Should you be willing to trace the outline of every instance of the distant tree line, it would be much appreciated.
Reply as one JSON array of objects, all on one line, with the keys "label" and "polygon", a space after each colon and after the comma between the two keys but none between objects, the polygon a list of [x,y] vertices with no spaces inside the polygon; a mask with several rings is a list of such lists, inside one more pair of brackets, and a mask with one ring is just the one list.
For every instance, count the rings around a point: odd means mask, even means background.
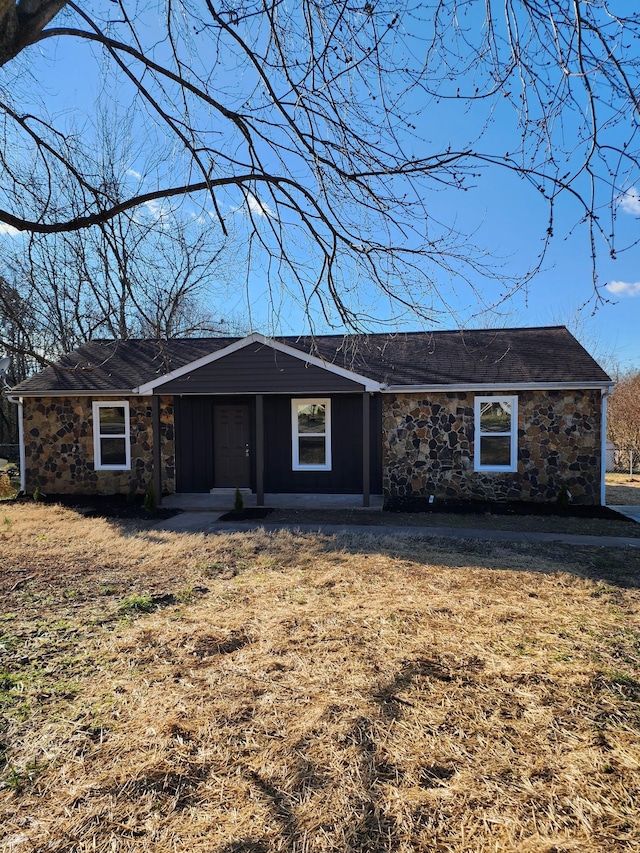
[{"label": "distant tree line", "polygon": [[609,400],[608,413],[608,437],[616,446],[620,464],[632,473],[640,469],[640,372],[634,371],[621,376],[618,380]]}]

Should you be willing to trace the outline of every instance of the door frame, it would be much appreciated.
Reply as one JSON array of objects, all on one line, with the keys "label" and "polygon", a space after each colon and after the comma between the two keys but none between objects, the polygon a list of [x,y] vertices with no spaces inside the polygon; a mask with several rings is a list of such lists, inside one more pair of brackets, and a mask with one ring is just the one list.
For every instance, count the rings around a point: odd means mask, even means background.
[{"label": "door frame", "polygon": [[[213,479],[212,488],[231,489],[236,487],[245,488],[250,488],[253,493],[255,489],[255,431],[254,427],[255,415],[255,400],[242,394],[241,398],[212,396],[212,430],[211,443],[213,463]],[[219,409],[244,407],[246,414],[245,426],[247,432],[249,451],[249,458],[247,482],[243,484],[228,485],[217,485],[216,456],[216,421]]]}]

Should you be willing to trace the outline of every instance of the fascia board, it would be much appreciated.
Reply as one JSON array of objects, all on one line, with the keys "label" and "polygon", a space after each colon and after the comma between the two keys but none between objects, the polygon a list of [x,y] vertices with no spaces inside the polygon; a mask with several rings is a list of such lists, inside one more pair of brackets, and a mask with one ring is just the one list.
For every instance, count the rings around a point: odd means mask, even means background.
[{"label": "fascia board", "polygon": [[[612,391],[615,383],[531,383],[525,384],[511,383],[498,385],[494,384],[478,384],[474,385],[462,384],[440,385],[400,385],[384,386],[356,374],[352,374],[346,377],[365,385],[368,392],[397,393],[432,393],[454,391],[495,391],[500,392],[512,390],[593,390]],[[51,391],[43,390],[16,390],[14,394],[25,398],[46,397],[103,397],[111,399],[116,395],[125,396],[144,396],[152,393],[151,382],[134,389],[84,390],[72,389]],[[340,370],[342,376],[349,372],[338,368],[331,371],[336,373]],[[168,374],[163,380],[156,383],[161,385],[170,378]],[[325,367],[327,364],[318,359],[319,366]],[[342,390],[326,393],[347,393]],[[311,363],[311,356],[304,360]],[[188,367],[192,371],[194,363]],[[244,396],[247,392],[241,392]],[[271,392],[276,394],[281,392]]]},{"label": "fascia board", "polygon": [[269,347],[330,372],[365,386],[365,390],[370,391],[380,390],[380,384],[356,373],[328,363],[319,358],[259,334],[254,333],[222,349],[203,357],[159,378],[140,386],[133,391],[137,394],[148,394],[165,384],[225,357],[254,343]]},{"label": "fascia board", "polygon": [[381,392],[386,394],[393,393],[444,393],[453,391],[474,392],[497,391],[495,392],[538,390],[595,390],[608,389],[612,387],[612,382],[554,382],[526,383],[512,382],[496,384],[486,383],[471,384],[467,383],[427,385],[389,385],[380,387]]},{"label": "fascia board", "polygon": [[103,397],[108,400],[113,400],[117,395],[122,396],[142,396],[134,389],[128,389],[88,390],[69,389],[56,391],[40,390],[36,391],[28,390],[15,391],[16,395],[26,398],[43,398],[66,397]]}]

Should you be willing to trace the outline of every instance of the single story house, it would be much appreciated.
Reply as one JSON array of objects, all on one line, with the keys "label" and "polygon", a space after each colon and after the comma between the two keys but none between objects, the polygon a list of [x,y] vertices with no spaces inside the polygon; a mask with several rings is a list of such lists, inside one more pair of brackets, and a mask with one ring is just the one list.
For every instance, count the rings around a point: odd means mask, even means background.
[{"label": "single story house", "polygon": [[359,493],[367,506],[370,495],[383,493],[387,500],[425,498],[554,501],[567,489],[576,503],[603,504],[606,406],[611,379],[564,327],[267,338],[256,333],[243,338],[89,341],[10,391],[20,408],[23,482],[26,492],[100,494],[143,492],[153,483],[157,495],[249,487],[263,505],[265,493]]}]

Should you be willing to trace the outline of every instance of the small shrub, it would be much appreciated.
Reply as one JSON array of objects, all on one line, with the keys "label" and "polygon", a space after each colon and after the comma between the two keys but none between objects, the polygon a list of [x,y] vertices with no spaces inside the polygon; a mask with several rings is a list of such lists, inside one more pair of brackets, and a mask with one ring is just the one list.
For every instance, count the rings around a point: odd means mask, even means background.
[{"label": "small shrub", "polygon": [[155,513],[158,508],[158,500],[153,483],[149,483],[145,495],[143,506],[146,511],[150,513]]},{"label": "small shrub", "polygon": [[234,498],[234,505],[233,512],[239,513],[243,511],[244,507],[244,503],[242,494],[239,488],[236,488]]},{"label": "small shrub", "polygon": [[572,496],[565,484],[564,484],[560,489],[557,499],[557,505],[567,510],[571,505],[572,500]]}]

